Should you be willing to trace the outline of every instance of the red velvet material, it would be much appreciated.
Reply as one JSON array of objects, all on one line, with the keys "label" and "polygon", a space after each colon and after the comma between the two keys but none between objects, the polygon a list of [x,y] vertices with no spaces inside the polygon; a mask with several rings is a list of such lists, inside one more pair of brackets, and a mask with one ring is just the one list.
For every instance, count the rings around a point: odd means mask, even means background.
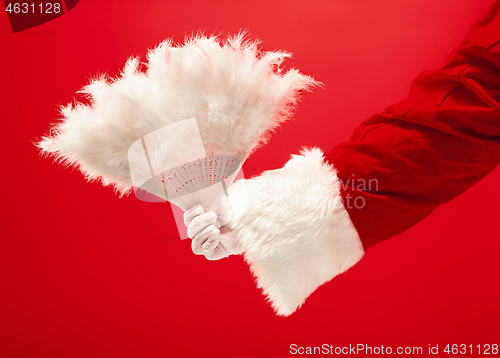
[{"label": "red velvet material", "polygon": [[500,2],[495,0],[472,27],[462,44],[452,51],[440,69],[421,73],[413,82],[407,99],[370,118],[357,127],[349,141],[338,145],[334,150],[326,155],[326,159],[336,167],[342,183],[342,194],[345,206],[361,238],[365,249],[402,232],[419,222],[441,205],[456,197],[480,180],[500,163]]}]

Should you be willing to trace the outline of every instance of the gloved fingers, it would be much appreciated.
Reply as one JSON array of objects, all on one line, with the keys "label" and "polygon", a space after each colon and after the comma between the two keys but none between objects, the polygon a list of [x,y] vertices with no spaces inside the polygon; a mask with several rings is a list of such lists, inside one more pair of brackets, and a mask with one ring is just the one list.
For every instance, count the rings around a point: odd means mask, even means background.
[{"label": "gloved fingers", "polygon": [[187,229],[187,233],[190,238],[193,238],[203,231],[207,227],[211,225],[213,226],[217,219],[217,215],[212,212],[207,212],[195,217],[189,225]]},{"label": "gloved fingers", "polygon": [[220,239],[220,230],[216,230],[211,233],[211,234],[209,238],[204,242],[202,246],[202,250],[204,253],[208,251],[212,251],[219,245]]},{"label": "gloved fingers", "polygon": [[188,227],[193,219],[198,216],[204,213],[204,210],[202,206],[201,205],[197,205],[193,207],[185,212],[183,216],[184,222],[186,227]]},{"label": "gloved fingers", "polygon": [[204,252],[204,255],[207,260],[214,261],[227,257],[228,256],[223,255],[217,247],[215,250],[212,250]]},{"label": "gloved fingers", "polygon": [[201,255],[203,254],[203,250],[202,246],[211,236],[214,232],[217,236],[218,235],[220,230],[216,229],[214,225],[210,225],[207,227],[201,232],[193,238],[192,243],[192,251],[197,255]]},{"label": "gloved fingers", "polygon": [[213,250],[208,250],[204,251],[204,256],[205,256],[207,260],[213,261],[222,259],[227,257],[231,255],[232,253],[227,250],[220,242]]},{"label": "gloved fingers", "polygon": [[225,205],[221,205],[216,211],[217,217],[217,221],[220,225],[219,227],[223,226],[227,224],[229,220],[228,219],[228,211],[226,206]]},{"label": "gloved fingers", "polygon": [[230,231],[225,231],[224,233],[220,232],[215,235],[206,241],[202,247],[204,256],[209,260],[217,260],[228,257],[227,256],[240,254],[242,250],[234,234]]}]

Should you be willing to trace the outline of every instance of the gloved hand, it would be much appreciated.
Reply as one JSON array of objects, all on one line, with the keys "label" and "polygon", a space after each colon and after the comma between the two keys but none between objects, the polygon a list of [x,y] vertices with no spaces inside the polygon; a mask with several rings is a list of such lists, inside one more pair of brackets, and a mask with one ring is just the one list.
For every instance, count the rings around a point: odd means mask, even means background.
[{"label": "gloved hand", "polygon": [[233,233],[228,229],[223,227],[227,222],[227,214],[222,206],[215,212],[204,212],[202,205],[197,205],[184,213],[184,222],[188,229],[187,232],[189,237],[192,238],[192,249],[195,254],[199,255],[203,255],[209,260],[216,260],[241,253],[241,247],[238,243]]}]

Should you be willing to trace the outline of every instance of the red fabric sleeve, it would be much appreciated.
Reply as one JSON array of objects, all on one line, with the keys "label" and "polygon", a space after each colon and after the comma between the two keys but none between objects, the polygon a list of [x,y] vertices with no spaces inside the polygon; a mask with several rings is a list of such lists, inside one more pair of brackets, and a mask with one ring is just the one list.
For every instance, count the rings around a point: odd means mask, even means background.
[{"label": "red fabric sleeve", "polygon": [[325,158],[336,167],[342,184],[341,190],[345,206],[366,249],[379,242],[399,234],[422,220],[439,206],[453,199],[480,180],[496,167],[500,160],[500,1],[495,1],[472,27],[463,43],[452,51],[440,69],[421,73],[413,82],[408,99],[387,108],[382,113],[373,116],[356,128],[350,140],[340,144],[331,152]]}]

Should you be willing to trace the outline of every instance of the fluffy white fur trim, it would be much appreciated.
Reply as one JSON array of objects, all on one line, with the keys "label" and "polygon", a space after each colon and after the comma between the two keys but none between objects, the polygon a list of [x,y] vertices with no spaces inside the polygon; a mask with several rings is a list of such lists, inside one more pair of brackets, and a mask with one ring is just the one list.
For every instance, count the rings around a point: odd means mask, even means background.
[{"label": "fluffy white fur trim", "polygon": [[319,149],[303,150],[300,156],[293,156],[282,169],[267,171],[258,177],[234,183],[229,192],[229,223],[245,253],[245,258],[257,280],[258,285],[263,291],[279,315],[289,315],[295,311],[316,288],[349,268],[359,261],[364,252],[360,239],[341,201],[339,190],[339,182],[334,168],[323,161],[323,154]]},{"label": "fluffy white fur trim", "polygon": [[174,46],[169,39],[148,53],[147,63],[141,64],[138,58],[130,58],[118,79],[109,79],[103,76],[93,81],[81,91],[89,97],[90,104],[66,105],[61,111],[63,118],[52,128],[51,133],[38,144],[43,153],[53,155],[64,164],[78,167],[88,180],[100,180],[105,185],[112,185],[122,194],[128,193],[132,184],[128,160],[128,150],[133,143],[150,132],[185,119],[196,117],[206,153],[231,155],[243,161],[256,147],[265,142],[271,131],[290,116],[297,101],[300,91],[308,89],[317,84],[311,77],[303,75],[294,69],[281,74],[280,63],[290,55],[284,52],[260,52],[256,42],[244,41],[242,34],[223,41],[215,37],[199,36],[188,40],[182,45]]}]

